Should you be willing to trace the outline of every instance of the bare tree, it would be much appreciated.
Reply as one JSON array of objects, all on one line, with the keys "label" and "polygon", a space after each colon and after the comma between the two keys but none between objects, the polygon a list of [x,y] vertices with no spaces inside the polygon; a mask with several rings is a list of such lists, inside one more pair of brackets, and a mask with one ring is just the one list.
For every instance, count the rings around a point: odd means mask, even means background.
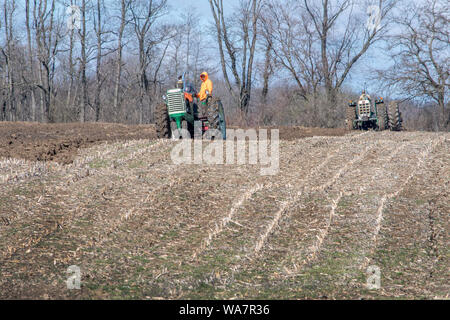
[{"label": "bare tree", "polygon": [[15,96],[16,86],[15,81],[16,81],[14,72],[13,63],[14,38],[13,31],[13,22],[14,12],[16,8],[16,4],[14,0],[10,1],[8,0],[4,0],[4,26],[5,36],[6,46],[5,44],[6,51],[2,48],[1,50],[5,60],[5,70],[8,90],[7,93],[6,105],[9,107],[5,110],[6,118],[12,121],[16,121],[16,102]]},{"label": "bare tree", "polygon": [[267,102],[267,98],[269,87],[269,80],[274,71],[273,65],[272,50],[272,41],[268,38],[265,43],[265,50],[263,76],[263,86],[261,95],[263,104]]},{"label": "bare tree", "polygon": [[253,68],[258,32],[258,22],[262,5],[262,0],[250,0],[242,1],[237,13],[236,11],[233,19],[226,20],[224,12],[223,0],[209,0],[211,9],[214,19],[223,75],[231,95],[236,96],[233,86],[228,75],[229,68],[234,78],[234,82],[238,90],[239,108],[244,115],[247,115],[250,101],[252,86]]},{"label": "bare tree", "polygon": [[211,70],[211,60],[205,47],[206,47],[209,40],[204,34],[198,23],[200,19],[197,8],[188,5],[181,17],[183,22],[180,25],[181,42],[183,46],[183,51],[185,56],[184,71],[188,71],[187,75],[190,81],[194,80],[197,85],[200,85],[200,81],[199,74],[206,69]]},{"label": "bare tree", "polygon": [[34,58],[32,45],[31,28],[30,5],[30,1],[26,0],[26,20],[27,40],[28,56],[28,60],[30,71],[30,78],[31,86],[30,84],[31,102],[31,120],[35,122],[37,118],[36,115],[36,108],[35,85],[35,75]]},{"label": "bare tree", "polygon": [[446,118],[446,105],[448,101],[449,77],[450,53],[449,55],[450,41],[449,23],[450,15],[450,8],[446,0],[427,0],[422,4],[409,4],[409,13],[397,20],[400,30],[390,37],[389,53],[393,60],[393,65],[387,70],[378,69],[378,74],[387,86],[398,91],[407,98],[421,98],[430,99],[438,104],[440,111],[440,127],[450,124],[450,115]]},{"label": "bare tree", "polygon": [[103,0],[96,0],[96,9],[94,12],[94,28],[96,39],[96,82],[94,102],[95,120],[97,123],[100,120],[102,108],[101,97],[102,87],[106,79],[106,72],[102,72],[102,67],[103,59],[112,52],[115,50],[107,48],[103,46],[109,42],[108,36],[111,32],[106,29],[104,16],[107,14],[107,11]]},{"label": "bare tree", "polygon": [[37,59],[39,63],[39,83],[37,86],[41,91],[41,120],[44,122],[52,121],[51,116],[50,109],[52,105],[52,99],[55,93],[54,91],[53,82],[55,72],[55,58],[58,52],[58,48],[60,37],[61,37],[60,28],[55,18],[55,0],[51,1],[50,4],[44,0],[39,0],[34,6],[33,10],[35,30],[35,35],[37,54]]},{"label": "bare tree", "polygon": [[147,68],[152,61],[152,56],[154,48],[159,44],[165,41],[171,36],[169,28],[161,26],[158,30],[155,25],[155,22],[166,14],[167,14],[167,0],[157,0],[144,1],[138,0],[140,1],[134,1],[130,8],[132,16],[131,21],[137,40],[139,56],[139,68],[138,72],[139,84],[139,123],[143,123],[144,109],[144,96],[148,94],[149,86],[149,80],[147,72]]},{"label": "bare tree", "polygon": [[[1,79],[0,86],[0,120],[5,122],[6,118],[6,103],[7,105],[5,88],[3,83],[3,79]],[[1,71],[0,75],[5,73],[4,71],[5,67],[5,63],[4,54],[0,55],[0,71]],[[2,20],[0,20],[0,33],[3,26],[2,23]],[[3,52],[4,48],[0,46],[0,50]]]},{"label": "bare tree", "polygon": [[103,78],[101,75],[102,51],[103,37],[102,12],[101,9],[104,9],[101,4],[101,0],[97,0],[96,5],[96,10],[94,14],[94,27],[97,41],[96,54],[96,85],[94,102],[95,118],[96,123],[100,120],[101,106],[100,96],[101,92],[101,87],[103,82]]},{"label": "bare tree", "polygon": [[[77,78],[76,70],[76,64],[74,60],[75,48],[75,25],[68,29],[68,37],[69,41],[68,46],[67,52],[68,50],[68,74],[69,82],[68,86],[65,106],[66,110],[71,110],[75,103],[77,92],[78,87],[74,86]],[[70,0],[71,9],[74,4],[74,0]]]},{"label": "bare tree", "polygon": [[122,72],[122,67],[123,37],[124,31],[128,21],[127,18],[127,11],[131,2],[125,0],[121,0],[120,19],[120,23],[117,40],[117,52],[116,69],[114,87],[114,100],[113,104],[114,112],[118,113],[117,112],[119,107],[119,94],[120,84]]},{"label": "bare tree", "polygon": [[181,23],[177,28],[175,37],[171,40],[171,54],[169,54],[170,59],[172,66],[172,71],[169,78],[175,79],[179,75],[180,75],[185,68],[186,54],[184,50],[185,49],[183,40],[184,36],[183,30],[183,26]]},{"label": "bare tree", "polygon": [[80,111],[80,122],[86,122],[86,116],[87,108],[89,104],[88,90],[88,86],[86,74],[87,65],[88,61],[87,44],[87,38],[86,15],[86,0],[82,0],[81,9],[80,7],[81,13],[81,28],[79,31],[80,40],[81,44],[81,50],[80,69],[81,79],[82,99]]},{"label": "bare tree", "polygon": [[304,12],[297,2],[288,2],[282,5],[277,1],[267,1],[262,20],[262,24],[265,36],[270,42],[273,54],[278,64],[289,72],[297,85],[299,90],[299,95],[306,100],[311,93],[316,94],[322,83],[321,60],[318,42],[320,38],[314,29],[314,25],[311,18]]},{"label": "bare tree", "polygon": [[312,21],[315,31],[319,37],[320,49],[320,69],[327,95],[327,99],[330,104],[334,105],[337,91],[339,90],[355,64],[367,51],[372,45],[383,37],[388,29],[389,23],[388,15],[391,11],[395,4],[395,1],[389,0],[379,0],[377,6],[378,10],[377,15],[380,20],[380,24],[376,23],[371,27],[366,27],[366,20],[357,17],[357,9],[363,9],[363,13],[368,7],[366,6],[360,7],[363,3],[353,0],[324,0],[320,2],[308,0],[303,0],[303,8]]}]

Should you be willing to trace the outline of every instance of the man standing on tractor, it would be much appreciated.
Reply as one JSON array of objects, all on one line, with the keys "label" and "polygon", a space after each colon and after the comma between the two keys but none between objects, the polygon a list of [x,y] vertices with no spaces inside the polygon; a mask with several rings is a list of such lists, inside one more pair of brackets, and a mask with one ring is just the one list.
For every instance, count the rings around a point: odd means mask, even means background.
[{"label": "man standing on tractor", "polygon": [[202,82],[201,86],[200,91],[197,95],[201,103],[201,107],[202,115],[205,115],[207,108],[207,100],[208,96],[212,95],[213,88],[213,84],[211,80],[208,78],[208,74],[207,72],[203,72],[202,74],[201,72],[200,78]]}]

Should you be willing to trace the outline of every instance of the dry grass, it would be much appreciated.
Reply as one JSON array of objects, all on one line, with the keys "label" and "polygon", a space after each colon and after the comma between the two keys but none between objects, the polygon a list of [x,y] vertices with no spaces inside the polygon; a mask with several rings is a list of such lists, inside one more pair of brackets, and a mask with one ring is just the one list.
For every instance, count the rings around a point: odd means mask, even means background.
[{"label": "dry grass", "polygon": [[[173,165],[169,157],[175,142],[163,140],[104,143],[82,150],[71,165],[8,159],[0,160],[0,263],[3,275],[0,284],[2,298],[299,298],[335,297],[339,298],[382,297],[432,298],[445,296],[448,272],[448,191],[450,165],[448,157],[450,147],[449,134],[372,132],[354,133],[341,137],[314,137],[280,142],[280,173],[274,176],[260,176],[259,165]],[[382,289],[376,292],[365,289],[365,269],[370,264],[380,265],[383,277]],[[65,286],[66,268],[74,263],[82,269],[82,290],[68,291]],[[424,239],[423,249],[414,250],[416,239]],[[418,260],[425,263],[410,265],[404,261]],[[410,281],[401,291],[399,287],[404,279]]]}]

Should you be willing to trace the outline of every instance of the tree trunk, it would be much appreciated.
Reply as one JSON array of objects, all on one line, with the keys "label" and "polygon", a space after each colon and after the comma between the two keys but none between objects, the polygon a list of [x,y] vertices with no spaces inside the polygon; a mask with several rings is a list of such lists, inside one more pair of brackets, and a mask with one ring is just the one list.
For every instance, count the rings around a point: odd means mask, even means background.
[{"label": "tree trunk", "polygon": [[438,93],[438,103],[441,115],[439,118],[440,119],[439,124],[439,126],[441,130],[445,128],[446,127],[448,123],[448,119],[446,119],[445,101],[445,95],[443,91],[442,91]]},{"label": "tree trunk", "polygon": [[6,61],[6,73],[8,84],[7,107],[7,120],[12,121],[16,121],[16,113],[15,90],[15,77],[13,67],[12,57],[13,57],[12,51],[13,47],[12,45],[13,39],[13,25],[12,20],[13,14],[15,7],[15,1],[12,1],[11,8],[8,8],[8,1],[6,0],[4,2],[4,12],[5,34],[7,55],[2,48],[2,51]]},{"label": "tree trunk", "polygon": [[270,41],[268,41],[266,45],[265,60],[263,78],[262,98],[262,102],[266,104],[269,85],[269,80],[271,73],[271,57],[270,53],[272,49],[272,45]]},{"label": "tree trunk", "polygon": [[87,56],[86,55],[86,0],[82,0],[81,15],[81,35],[80,33],[81,41],[81,66],[80,64],[81,72],[82,98],[82,103],[80,113],[80,120],[83,124],[86,120],[86,114],[88,103],[88,93],[86,73]]},{"label": "tree trunk", "polygon": [[323,3],[322,32],[321,30],[321,48],[322,66],[322,70],[325,82],[325,87],[327,96],[327,100],[330,105],[332,105],[334,101],[334,91],[329,68],[329,64],[327,55],[328,45],[328,0],[324,0]]},{"label": "tree trunk", "polygon": [[27,43],[28,55],[30,71],[30,78],[31,86],[30,84],[31,104],[31,119],[32,121],[36,121],[36,104],[35,89],[34,66],[33,52],[32,48],[31,39],[30,13],[30,5],[29,0],[26,0],[26,19],[27,39]]},{"label": "tree trunk", "polygon": [[70,75],[68,92],[66,100],[66,110],[69,111],[72,109],[73,105],[72,98],[74,83],[74,79],[75,71],[73,59],[74,39],[74,33],[73,29],[70,30],[69,47],[69,77]]},{"label": "tree trunk", "polygon": [[102,36],[101,13],[101,9],[100,0],[97,0],[97,28],[96,32],[97,40],[97,44],[96,67],[96,87],[94,103],[95,113],[95,120],[97,123],[100,119],[101,113],[101,103],[100,99],[101,93],[101,87],[102,83],[101,76],[101,68],[102,46]]},{"label": "tree trunk", "polygon": [[116,74],[114,92],[114,101],[113,103],[114,111],[117,115],[119,107],[119,92],[121,76],[122,68],[122,42],[123,34],[126,23],[126,7],[125,0],[121,0],[121,22],[119,30],[118,39],[118,48],[117,46],[118,54],[116,66]]},{"label": "tree trunk", "polygon": [[144,42],[144,35],[141,35],[141,36],[139,40],[140,64],[140,73],[139,77],[140,81],[139,94],[139,124],[143,124],[144,112],[144,97],[147,92],[148,88],[148,79],[146,71],[147,63],[147,59],[145,51]]}]

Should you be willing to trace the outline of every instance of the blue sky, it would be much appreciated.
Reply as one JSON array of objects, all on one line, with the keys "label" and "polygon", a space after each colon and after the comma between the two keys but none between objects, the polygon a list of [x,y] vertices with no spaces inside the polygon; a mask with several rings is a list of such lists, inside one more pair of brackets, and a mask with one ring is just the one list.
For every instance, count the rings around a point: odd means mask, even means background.
[{"label": "blue sky", "polygon": [[[207,0],[168,0],[169,5],[170,5],[175,8],[183,8],[189,6],[193,6],[197,8],[199,13],[202,17],[207,18],[207,19],[212,18],[209,1]],[[225,12],[231,8],[239,3],[239,1],[237,0],[228,0],[224,1],[224,8]]]}]

